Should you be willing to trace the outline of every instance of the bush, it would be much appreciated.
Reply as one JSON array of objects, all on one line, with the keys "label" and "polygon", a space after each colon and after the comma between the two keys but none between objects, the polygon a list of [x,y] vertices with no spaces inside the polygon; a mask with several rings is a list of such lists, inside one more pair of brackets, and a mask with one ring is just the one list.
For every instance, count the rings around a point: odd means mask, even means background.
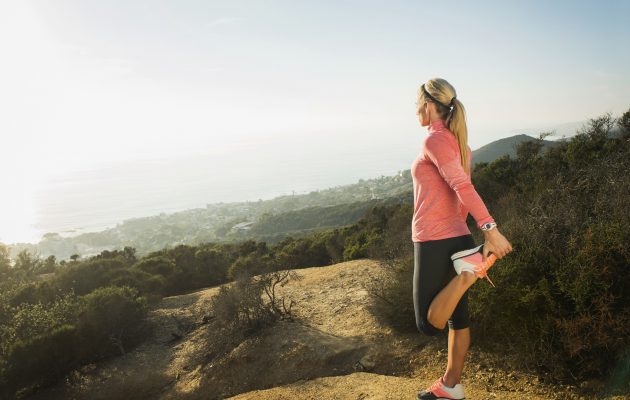
[{"label": "bush", "polygon": [[347,261],[362,258],[366,258],[368,255],[368,249],[380,240],[381,238],[380,234],[375,230],[367,231],[362,230],[352,235],[346,239],[343,255],[344,261]]},{"label": "bush", "polygon": [[3,396],[13,397],[17,389],[29,391],[53,382],[71,370],[85,363],[116,354],[123,353],[148,335],[148,327],[144,322],[147,308],[145,298],[138,296],[137,289],[113,286],[97,289],[84,297],[76,297],[72,294],[68,294],[49,304],[22,304],[8,312],[8,321],[0,326],[0,337],[2,341],[0,348],[0,382],[5,389]]},{"label": "bush", "polygon": [[229,279],[237,280],[242,276],[251,276],[260,274],[273,268],[275,261],[269,254],[261,255],[251,254],[246,256],[242,256],[235,260],[233,264],[229,268],[227,274]]},{"label": "bush", "polygon": [[227,276],[227,270],[230,264],[224,252],[213,248],[201,248],[195,252],[195,257],[196,273],[209,285],[215,285],[224,282]]},{"label": "bush", "polygon": [[617,138],[607,138],[604,127],[610,125],[600,117],[564,146],[559,146],[535,162],[531,162],[520,178],[517,186],[500,201],[502,231],[511,242],[515,251],[498,263],[492,277],[498,289],[485,285],[475,285],[471,291],[471,313],[479,339],[490,347],[492,342],[520,357],[524,365],[546,371],[561,380],[578,380],[609,375],[613,365],[624,363],[625,339],[630,336],[630,302],[624,294],[630,292],[630,251],[628,246],[630,213],[626,203],[630,195],[630,155],[628,142]]},{"label": "bush", "polygon": [[294,270],[270,271],[255,277],[242,275],[235,281],[220,287],[219,293],[212,298],[211,312],[214,318],[208,329],[213,329],[213,342],[209,344],[211,353],[216,357],[222,356],[240,343],[247,337],[266,327],[273,325],[277,321],[283,319],[291,319],[291,312],[292,300],[288,305],[284,298],[277,297],[276,286],[286,284],[289,278],[300,279]]},{"label": "bush", "polygon": [[111,281],[112,276],[124,269],[126,265],[125,262],[118,258],[104,259],[96,259],[77,263],[63,268],[54,280],[55,285],[60,288],[65,292],[69,292],[72,290],[78,295],[85,295],[100,287],[109,286]]},{"label": "bush", "polygon": [[[538,189],[510,197],[511,202],[502,206],[515,209],[511,214],[519,217],[504,219],[502,230],[516,250],[498,264],[493,277],[499,289],[494,290],[486,285],[475,285],[471,294],[471,311],[482,337],[524,350],[518,352],[527,365],[550,371],[559,379],[581,379],[608,374],[612,363],[624,350],[624,338],[630,337],[630,303],[624,293],[630,292],[630,252],[628,245],[630,212],[625,204],[630,196],[630,179],[627,173],[630,169],[629,146],[618,139],[603,139],[599,131],[580,135],[568,145],[565,159],[556,158],[559,173],[554,176],[546,175]],[[529,175],[536,174],[539,169],[548,168],[552,159],[530,165]],[[563,162],[571,164],[572,168],[562,169]],[[505,337],[513,339],[506,344]]]},{"label": "bush", "polygon": [[326,248],[324,235],[315,235],[315,239],[311,237],[294,239],[295,238],[288,238],[277,244],[274,249],[278,264],[283,268],[301,268],[315,266],[328,265],[331,259]]},{"label": "bush", "polygon": [[80,361],[78,353],[75,349],[77,338],[76,326],[70,325],[62,325],[52,329],[48,332],[36,335],[23,340],[18,340],[12,344],[8,351],[5,376],[4,395],[12,397],[16,390],[30,385],[43,385],[51,383],[76,366]]},{"label": "bush", "polygon": [[220,325],[231,332],[252,332],[273,320],[273,313],[271,309],[264,300],[262,296],[264,289],[263,285],[255,278],[244,275],[240,275],[237,280],[228,284],[221,286],[219,292],[212,300],[212,312],[218,322],[220,320]]},{"label": "bush", "polygon": [[375,301],[370,306],[374,315],[384,323],[401,332],[416,332],[412,291],[413,293],[413,272],[414,252],[411,240],[411,225],[410,220],[413,209],[413,204],[393,205],[388,210],[389,217],[378,240],[372,242],[366,248],[367,254],[370,258],[380,260],[384,268],[382,274],[369,282],[367,289]]},{"label": "bush", "polygon": [[124,355],[129,347],[140,342],[146,333],[146,326],[142,323],[147,311],[146,299],[138,295],[137,290],[129,287],[117,287],[113,286],[98,289],[83,297],[83,308],[77,324],[81,333],[81,339],[85,347],[93,351],[92,355],[103,356],[119,353]]}]

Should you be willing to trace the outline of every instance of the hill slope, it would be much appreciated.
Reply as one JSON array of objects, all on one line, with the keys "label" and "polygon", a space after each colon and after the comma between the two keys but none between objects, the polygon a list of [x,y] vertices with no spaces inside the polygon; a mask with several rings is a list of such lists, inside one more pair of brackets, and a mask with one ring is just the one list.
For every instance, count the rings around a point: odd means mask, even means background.
[{"label": "hill slope", "polygon": [[[474,164],[482,162],[491,162],[507,154],[512,158],[516,158],[516,146],[525,141],[534,141],[538,139],[524,134],[521,134],[504,138],[492,142],[473,151],[472,160]],[[560,142],[545,140],[543,140],[543,150],[551,146],[557,145]]]},{"label": "hill slope", "polygon": [[[297,302],[293,307],[295,322],[281,321],[243,342],[224,357],[216,360],[207,351],[207,343],[213,331],[201,321],[219,287],[166,298],[149,314],[155,328],[154,333],[146,342],[124,356],[83,368],[55,387],[30,398],[35,399],[113,399],[117,398],[136,399],[217,399],[231,396],[235,399],[413,399],[417,390],[427,386],[444,372],[447,358],[446,336],[428,337],[418,333],[401,335],[380,324],[367,308],[371,297],[365,288],[370,279],[378,279],[382,269],[378,262],[371,260],[356,260],[328,266],[295,270],[303,279],[289,281],[287,285],[279,288],[280,294]],[[586,398],[574,394],[575,388],[550,387],[528,372],[519,370],[508,358],[500,358],[479,352],[472,343],[462,379],[469,399],[551,399]]]}]

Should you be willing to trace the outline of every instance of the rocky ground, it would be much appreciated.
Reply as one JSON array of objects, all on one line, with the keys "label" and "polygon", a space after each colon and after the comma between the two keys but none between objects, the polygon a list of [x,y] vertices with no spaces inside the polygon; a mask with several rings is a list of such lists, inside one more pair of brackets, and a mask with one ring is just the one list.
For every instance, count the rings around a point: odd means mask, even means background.
[{"label": "rocky ground", "polygon": [[[36,395],[32,399],[236,399],[240,400],[267,399],[414,399],[417,391],[426,387],[443,373],[447,360],[447,346],[445,337],[428,337],[418,333],[402,335],[379,323],[367,307],[371,299],[366,288],[368,280],[382,273],[382,267],[375,260],[357,260],[328,266],[295,270],[300,277],[279,288],[280,295],[295,302],[292,308],[293,321],[283,320],[247,339],[223,357],[214,357],[208,351],[208,343],[213,334],[212,324],[203,321],[218,287],[166,298],[149,313],[154,332],[150,338],[127,355],[86,367],[72,374],[63,382]],[[468,399],[625,399],[625,395],[604,395],[602,389],[604,383],[595,381],[584,382],[581,387],[555,386],[546,383],[544,378],[521,369],[507,358],[482,352],[472,343],[462,379]]]}]

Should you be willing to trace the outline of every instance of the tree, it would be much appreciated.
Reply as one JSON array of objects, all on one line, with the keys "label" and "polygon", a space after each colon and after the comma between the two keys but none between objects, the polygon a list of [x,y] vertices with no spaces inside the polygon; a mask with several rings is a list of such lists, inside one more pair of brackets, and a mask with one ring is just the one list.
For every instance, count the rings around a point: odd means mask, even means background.
[{"label": "tree", "polygon": [[27,278],[34,276],[38,270],[42,267],[43,263],[39,256],[40,255],[33,255],[26,249],[21,251],[18,255],[16,259],[15,265],[15,269],[20,273],[22,277]]}]

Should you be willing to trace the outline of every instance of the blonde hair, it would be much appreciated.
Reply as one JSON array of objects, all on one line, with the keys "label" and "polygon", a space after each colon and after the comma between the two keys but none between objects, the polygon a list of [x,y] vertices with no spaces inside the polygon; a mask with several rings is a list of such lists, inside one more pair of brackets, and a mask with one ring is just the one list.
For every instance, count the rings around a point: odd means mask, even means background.
[{"label": "blonde hair", "polygon": [[[421,86],[418,90],[418,104],[421,105],[424,101],[433,102],[436,106],[440,118],[445,120],[445,125],[456,137],[460,150],[460,158],[464,171],[469,172],[468,163],[468,140],[466,120],[465,109],[463,105],[456,97],[456,92],[453,86],[447,80],[440,78],[433,78],[425,82],[424,87],[431,97],[439,102],[434,101],[425,94]],[[446,106],[449,105],[453,105],[452,109]]]}]

